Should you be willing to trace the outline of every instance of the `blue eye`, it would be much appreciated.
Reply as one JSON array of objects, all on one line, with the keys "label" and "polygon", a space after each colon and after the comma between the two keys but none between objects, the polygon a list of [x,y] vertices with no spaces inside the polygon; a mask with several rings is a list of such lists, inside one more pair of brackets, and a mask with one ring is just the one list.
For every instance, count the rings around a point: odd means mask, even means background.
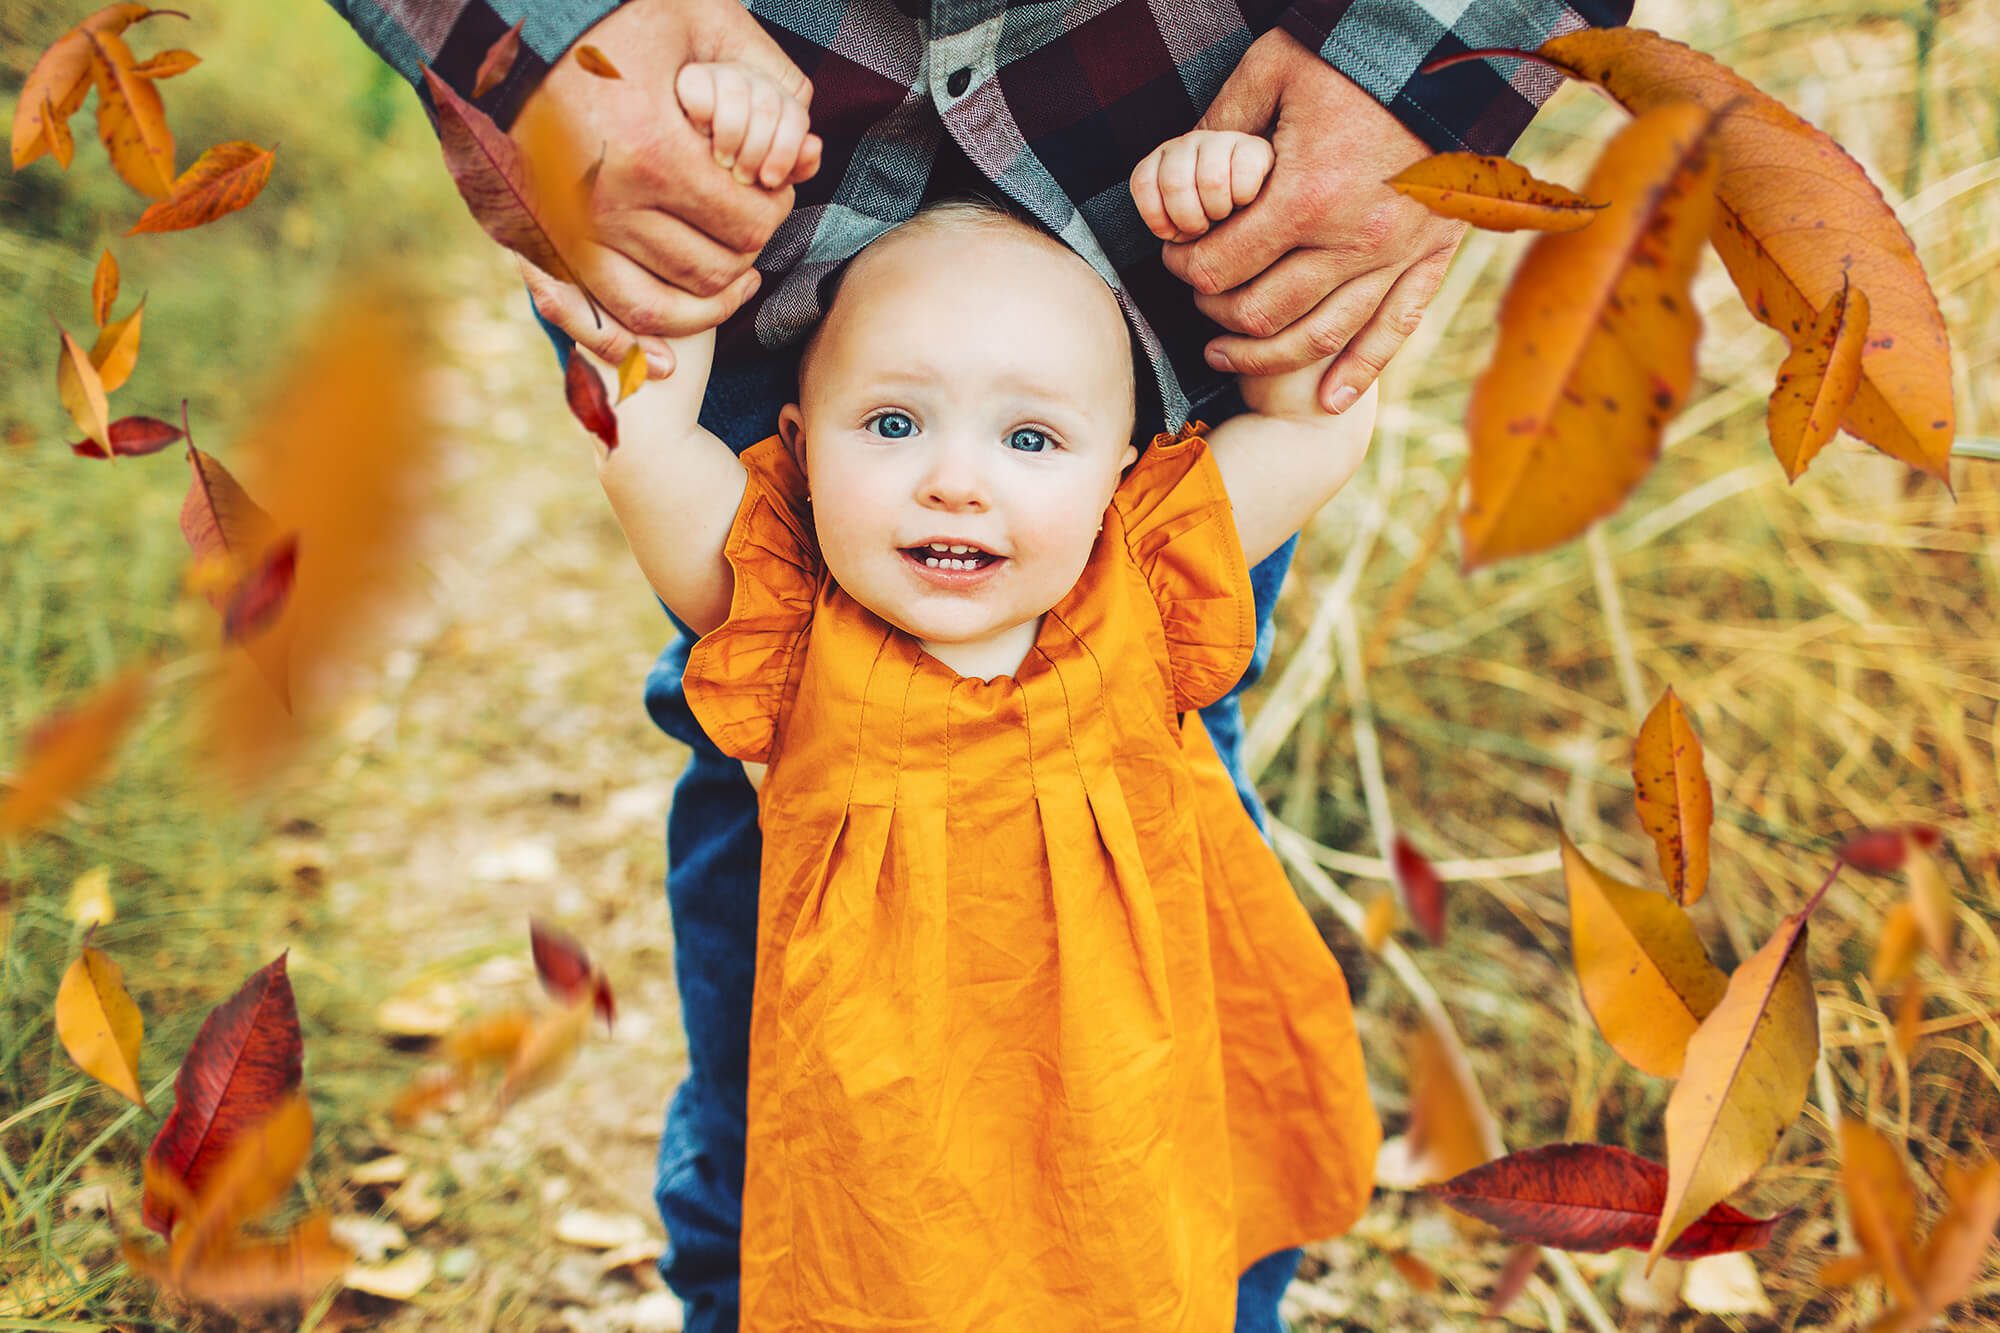
[{"label": "blue eye", "polygon": [[1009,445],[1021,452],[1037,453],[1044,452],[1053,447],[1053,443],[1044,432],[1034,428],[1018,428],[1009,435]]},{"label": "blue eye", "polygon": [[883,413],[868,422],[868,427],[885,438],[894,439],[908,438],[914,431],[914,424],[906,414],[892,411]]}]

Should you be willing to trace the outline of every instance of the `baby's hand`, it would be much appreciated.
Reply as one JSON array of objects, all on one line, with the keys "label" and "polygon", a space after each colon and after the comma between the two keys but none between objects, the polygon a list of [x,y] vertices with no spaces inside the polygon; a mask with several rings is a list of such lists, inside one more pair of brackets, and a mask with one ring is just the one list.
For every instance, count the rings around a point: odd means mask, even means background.
[{"label": "baby's hand", "polygon": [[817,168],[822,147],[820,137],[808,132],[807,108],[761,71],[733,62],[686,64],[677,75],[675,90],[681,107],[695,127],[710,134],[717,164],[732,169],[738,182],[773,189],[809,177]]},{"label": "baby's hand", "polygon": [[1151,231],[1162,240],[1179,243],[1190,241],[1255,199],[1275,160],[1272,145],[1265,138],[1240,132],[1195,130],[1168,141],[1141,161],[1131,175],[1130,186],[1137,209]]}]

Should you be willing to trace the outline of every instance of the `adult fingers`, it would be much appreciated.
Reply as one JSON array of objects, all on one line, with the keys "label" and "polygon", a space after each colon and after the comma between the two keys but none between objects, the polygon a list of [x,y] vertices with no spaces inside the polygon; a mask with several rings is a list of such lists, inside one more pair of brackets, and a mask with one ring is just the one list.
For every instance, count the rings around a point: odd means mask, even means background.
[{"label": "adult fingers", "polygon": [[1340,352],[1375,312],[1397,276],[1396,270],[1379,269],[1358,276],[1327,295],[1304,316],[1268,338],[1221,337],[1210,341],[1207,351],[1213,366],[1218,355],[1236,372],[1257,375],[1284,374]]},{"label": "adult fingers", "polygon": [[[717,295],[743,276],[755,260],[755,252],[732,251],[687,222],[660,208],[625,207],[602,213],[597,220],[595,239],[599,246],[621,254],[663,282],[702,298]],[[588,250],[583,257],[585,277],[596,288],[599,254]]]},{"label": "adult fingers", "polygon": [[673,370],[674,355],[661,337],[638,337],[610,316],[593,317],[578,287],[558,280],[527,260],[516,257],[535,308],[542,317],[571,337],[579,345],[609,365],[619,364],[636,339],[647,357],[649,378],[662,378]]},{"label": "adult fingers", "polygon": [[634,333],[659,337],[682,337],[720,325],[742,305],[756,289],[761,277],[753,267],[719,293],[701,296],[661,281],[658,277],[616,251],[597,249],[597,266],[586,276],[609,318]]},{"label": "adult fingers", "polygon": [[1410,267],[1398,278],[1367,323],[1349,340],[1322,377],[1319,389],[1320,402],[1332,412],[1334,399],[1346,388],[1359,393],[1366,391],[1421,323],[1422,316],[1443,278],[1451,251],[1447,249],[1442,257],[1430,258]]},{"label": "adult fingers", "polygon": [[1297,197],[1300,191],[1277,188],[1285,180],[1281,175],[1253,206],[1232,215],[1189,243],[1169,243],[1162,251],[1163,266],[1200,294],[1214,295],[1242,285],[1269,268],[1295,246],[1299,230],[1297,217],[1312,215],[1301,211],[1305,202]]},{"label": "adult fingers", "polygon": [[1196,293],[1195,304],[1202,313],[1231,332],[1255,339],[1269,338],[1310,312],[1324,297],[1364,271],[1363,261],[1326,248],[1309,248],[1294,250],[1242,285],[1214,295]]},{"label": "adult fingers", "polygon": [[1195,165],[1201,155],[1199,146],[1184,139],[1177,139],[1160,150],[1160,202],[1167,212],[1167,219],[1183,236],[1197,236],[1208,230],[1208,214],[1202,211],[1200,190],[1195,185]]},{"label": "adult fingers", "polygon": [[1233,130],[1262,135],[1269,129],[1276,117],[1277,103],[1282,82],[1277,76],[1277,62],[1268,58],[1273,52],[1268,44],[1271,33],[1252,43],[1196,124],[1197,130]]}]

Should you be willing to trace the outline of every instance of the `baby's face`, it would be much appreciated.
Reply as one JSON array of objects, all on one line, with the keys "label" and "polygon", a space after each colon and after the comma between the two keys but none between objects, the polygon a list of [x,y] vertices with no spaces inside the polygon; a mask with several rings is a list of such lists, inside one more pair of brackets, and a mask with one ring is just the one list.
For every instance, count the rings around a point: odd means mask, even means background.
[{"label": "baby's face", "polygon": [[1132,461],[1132,368],[1124,322],[1108,289],[1079,259],[1028,233],[979,225],[896,236],[856,260],[814,349],[800,404],[785,407],[780,427],[795,450],[802,440],[818,540],[830,573],[849,595],[922,642],[975,649],[1032,621],[1071,590],[1086,563],[1121,470]]}]

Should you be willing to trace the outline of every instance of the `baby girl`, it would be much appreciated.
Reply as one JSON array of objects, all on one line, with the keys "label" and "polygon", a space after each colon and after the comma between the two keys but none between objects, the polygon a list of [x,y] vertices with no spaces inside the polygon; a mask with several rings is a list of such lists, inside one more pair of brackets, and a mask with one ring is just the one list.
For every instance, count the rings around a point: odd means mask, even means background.
[{"label": "baby girl", "polygon": [[[1321,366],[1241,384],[1248,411],[1205,433],[1197,422],[1136,449],[1132,342],[1112,293],[1087,263],[1038,228],[991,204],[929,207],[868,245],[842,272],[773,436],[737,455],[697,423],[714,335],[675,342],[676,370],[618,407],[621,446],[599,456],[599,476],[641,568],[663,601],[699,635],[684,679],[691,708],[715,743],[757,773],[763,836],[742,1228],[744,1328],[1228,1330],[1240,1271],[1266,1254],[1344,1231],[1367,1200],[1378,1138],[1343,978],[1241,803],[1196,714],[1239,680],[1254,648],[1250,566],[1278,547],[1342,486],[1366,452],[1373,398],[1330,418],[1314,402]],[[1255,136],[1195,132],[1162,146],[1133,175],[1136,206],[1163,239],[1195,234],[1255,198],[1273,157]],[[805,140],[804,119],[775,114],[738,67],[689,66],[676,89],[729,165],[781,182]]]}]

